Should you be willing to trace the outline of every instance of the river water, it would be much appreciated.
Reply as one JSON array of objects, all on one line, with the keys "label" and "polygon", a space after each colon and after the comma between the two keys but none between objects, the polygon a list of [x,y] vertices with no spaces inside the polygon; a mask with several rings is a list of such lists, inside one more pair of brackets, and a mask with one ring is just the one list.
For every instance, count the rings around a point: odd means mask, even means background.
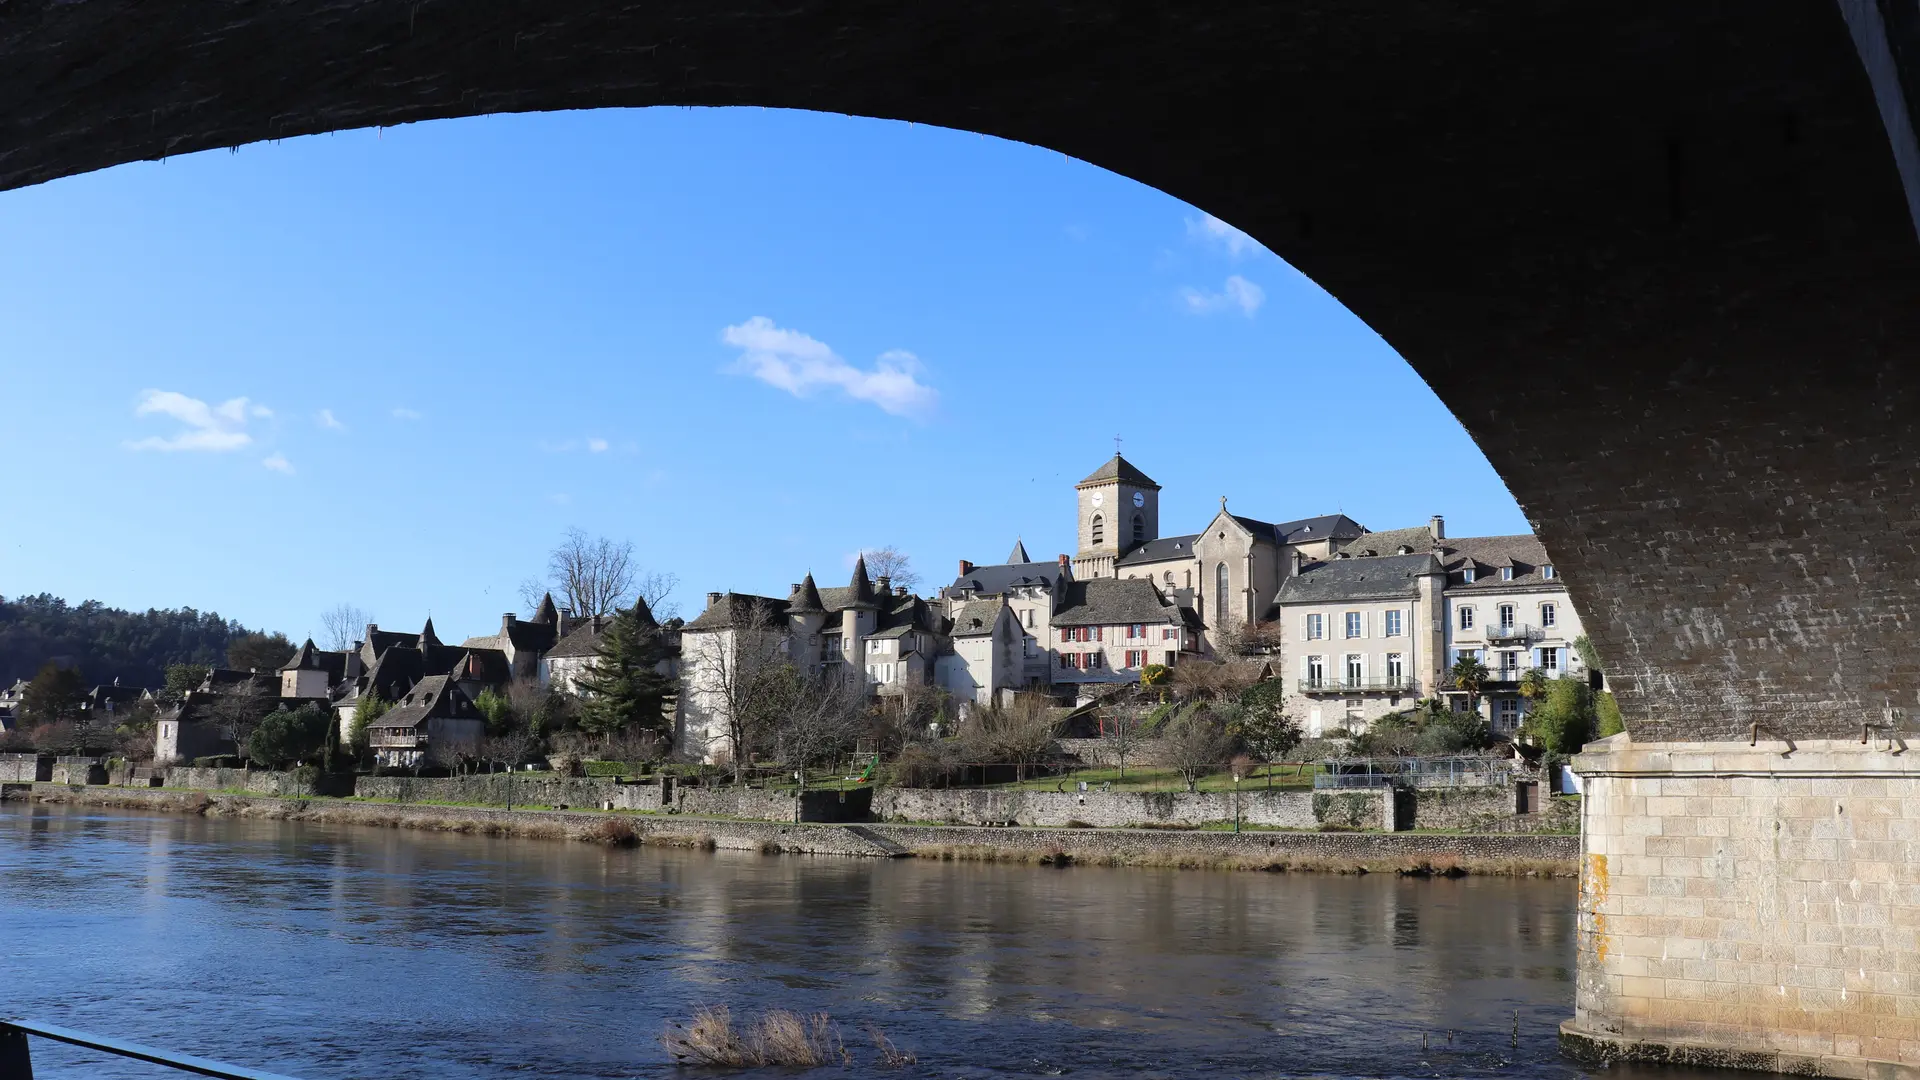
[{"label": "river water", "polygon": [[[1566,881],[1109,870],[602,848],[578,844],[6,803],[0,814],[0,1011],[315,1080],[339,1078],[623,1077],[680,1075],[657,1042],[664,1024],[708,1003],[748,1012],[774,1007],[832,1013],[861,1065],[833,1075],[876,1073],[865,1030],[872,1023],[920,1059],[898,1075],[920,1077],[1580,1076],[1555,1050],[1555,1025],[1571,1014],[1575,886]],[[181,1076],[35,1041],[38,1078]]]}]

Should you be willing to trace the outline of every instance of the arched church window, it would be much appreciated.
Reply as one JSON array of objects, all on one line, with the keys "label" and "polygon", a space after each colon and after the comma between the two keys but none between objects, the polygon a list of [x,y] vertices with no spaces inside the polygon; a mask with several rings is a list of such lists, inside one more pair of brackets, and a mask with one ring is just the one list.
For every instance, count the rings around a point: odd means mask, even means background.
[{"label": "arched church window", "polygon": [[1143,515],[1135,513],[1132,518],[1132,542],[1137,545],[1145,541],[1145,528]]},{"label": "arched church window", "polygon": [[1227,564],[1223,562],[1217,565],[1217,604],[1215,616],[1216,620],[1223,620],[1230,609],[1228,600],[1230,576]]},{"label": "arched church window", "polygon": [[1104,527],[1103,516],[1095,514],[1091,522],[1091,542],[1095,547],[1103,544]]}]

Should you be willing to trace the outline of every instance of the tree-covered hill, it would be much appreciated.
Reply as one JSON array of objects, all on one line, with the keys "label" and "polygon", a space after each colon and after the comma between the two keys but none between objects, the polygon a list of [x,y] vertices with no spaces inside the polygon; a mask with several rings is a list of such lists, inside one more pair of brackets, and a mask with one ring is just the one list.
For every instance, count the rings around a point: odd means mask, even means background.
[{"label": "tree-covered hill", "polygon": [[[89,600],[76,606],[48,594],[0,599],[0,686],[9,685],[17,678],[31,678],[47,661],[78,667],[87,686],[111,681],[117,676],[123,684],[157,688],[163,684],[165,670],[170,664],[187,663],[223,666],[229,662],[229,650],[236,644],[264,644],[264,636],[211,612],[203,613],[190,608],[129,612]],[[282,654],[277,647],[284,639],[274,635],[274,651],[283,658],[292,652],[290,645]]]}]

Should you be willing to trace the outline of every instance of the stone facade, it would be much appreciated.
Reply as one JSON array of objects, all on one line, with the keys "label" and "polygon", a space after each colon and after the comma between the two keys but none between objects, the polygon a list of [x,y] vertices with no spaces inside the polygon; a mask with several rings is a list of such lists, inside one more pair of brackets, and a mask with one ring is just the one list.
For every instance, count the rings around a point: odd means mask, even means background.
[{"label": "stone facade", "polygon": [[33,754],[0,754],[0,781],[29,783],[52,781],[53,757]]},{"label": "stone facade", "polygon": [[[886,788],[875,795],[874,814],[883,821],[935,822],[970,825],[1070,826],[1134,828],[1160,826],[1193,827],[1230,821],[1234,818],[1234,794],[1227,792],[1055,792]],[[1312,792],[1250,789],[1239,794],[1239,815],[1243,826],[1314,830],[1324,823]],[[1384,791],[1355,793],[1368,805],[1362,819],[1368,827],[1391,831],[1394,825],[1391,794]]]},{"label": "stone facade", "polygon": [[1586,1054],[1697,1061],[1846,1076],[1889,1075],[1882,1066],[1920,1071],[1920,858],[1920,763],[1901,741],[1868,731],[1868,740],[1788,741],[1761,729],[1752,743],[1640,743],[1622,734],[1590,745],[1574,762],[1585,786],[1576,1016],[1566,1028],[1572,1046]]}]

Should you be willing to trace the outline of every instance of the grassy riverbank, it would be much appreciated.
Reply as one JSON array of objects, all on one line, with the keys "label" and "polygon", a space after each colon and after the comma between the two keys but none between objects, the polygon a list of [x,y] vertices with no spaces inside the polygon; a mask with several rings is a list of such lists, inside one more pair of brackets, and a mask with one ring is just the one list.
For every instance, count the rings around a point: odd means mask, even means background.
[{"label": "grassy riverbank", "polygon": [[777,853],[800,853],[1065,866],[1073,865],[1164,869],[1429,875],[1572,876],[1577,868],[1577,839],[1563,836],[1477,836],[1465,834],[1249,831],[1026,828],[883,824],[844,825],[787,823],[626,812],[526,810],[390,803],[328,798],[286,799],[247,794],[35,784],[29,798],[40,803],[112,807],[173,813],[426,830],[470,835],[562,840],[620,846],[636,844]]}]

